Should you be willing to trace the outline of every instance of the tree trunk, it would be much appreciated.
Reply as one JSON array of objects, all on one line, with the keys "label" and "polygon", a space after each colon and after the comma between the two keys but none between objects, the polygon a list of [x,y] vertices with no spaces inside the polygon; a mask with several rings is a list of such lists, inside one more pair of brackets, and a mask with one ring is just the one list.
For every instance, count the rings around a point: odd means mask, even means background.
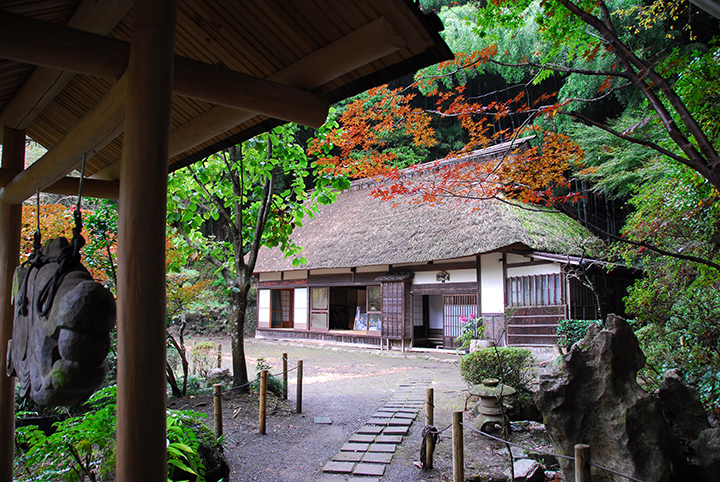
[{"label": "tree trunk", "polygon": [[240,393],[248,393],[250,389],[248,383],[248,374],[245,357],[244,344],[244,331],[249,290],[250,286],[248,285],[240,287],[239,292],[233,292],[230,310],[230,329],[232,353],[233,377],[233,387],[239,387]]}]

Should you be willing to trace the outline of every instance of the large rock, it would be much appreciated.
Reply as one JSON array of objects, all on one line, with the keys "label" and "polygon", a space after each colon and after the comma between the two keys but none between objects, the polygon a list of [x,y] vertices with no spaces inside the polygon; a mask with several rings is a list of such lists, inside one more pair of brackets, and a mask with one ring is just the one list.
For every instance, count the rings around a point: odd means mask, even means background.
[{"label": "large rock", "polygon": [[[536,395],[536,403],[544,418],[547,430],[557,450],[564,454],[573,455],[575,444],[590,444],[592,462],[644,481],[665,482],[687,480],[687,470],[681,445],[664,418],[660,401],[643,390],[636,381],[637,372],[645,365],[645,357],[631,328],[622,318],[610,314],[604,330],[596,325],[591,325],[584,339],[573,346],[570,353],[564,357],[562,365],[552,374],[541,376],[540,389]],[[612,474],[592,467],[592,482],[616,480]],[[574,463],[562,459],[560,463],[567,481],[574,481]]]},{"label": "large rock", "polygon": [[710,427],[698,391],[684,382],[679,369],[672,369],[665,372],[657,394],[662,403],[663,413],[666,419],[682,442],[697,439],[702,431]]},{"label": "large rock", "polygon": [[694,455],[691,461],[695,470],[698,474],[697,479],[699,480],[716,481],[720,480],[720,427],[709,428],[700,433],[697,439],[689,443]]}]

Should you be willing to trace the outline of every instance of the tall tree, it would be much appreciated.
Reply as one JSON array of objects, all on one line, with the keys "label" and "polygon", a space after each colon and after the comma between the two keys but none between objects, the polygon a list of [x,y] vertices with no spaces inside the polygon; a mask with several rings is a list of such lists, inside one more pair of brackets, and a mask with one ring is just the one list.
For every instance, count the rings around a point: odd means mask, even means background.
[{"label": "tall tree", "polygon": [[[301,226],[304,217],[313,215],[319,204],[327,204],[335,201],[335,191],[345,189],[348,183],[344,177],[324,175],[314,176],[315,167],[306,155],[303,146],[296,142],[292,126],[286,125],[275,129],[267,134],[232,147],[208,157],[201,162],[172,174],[169,183],[168,221],[177,231],[176,244],[189,255],[198,256],[215,266],[217,275],[226,288],[229,304],[228,316],[232,348],[233,384],[247,391],[248,378],[244,348],[244,334],[248,296],[259,249],[262,245],[270,247],[280,246],[286,256],[298,256],[301,249],[289,238],[295,226]],[[282,177],[288,180],[287,186],[279,187],[278,180]],[[297,265],[304,262],[303,257],[296,257],[292,262]]]}]

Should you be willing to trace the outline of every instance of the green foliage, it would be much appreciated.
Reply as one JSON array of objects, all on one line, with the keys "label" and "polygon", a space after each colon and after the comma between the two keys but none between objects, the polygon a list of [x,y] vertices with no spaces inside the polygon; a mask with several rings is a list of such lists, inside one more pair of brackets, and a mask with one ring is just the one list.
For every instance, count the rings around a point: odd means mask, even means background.
[{"label": "green foliage", "polygon": [[479,384],[485,379],[492,378],[497,379],[521,392],[529,393],[529,387],[531,376],[531,369],[534,358],[530,350],[514,347],[491,347],[472,352],[462,357],[460,365],[460,373],[463,379],[470,384]]},{"label": "green foliage", "polygon": [[116,201],[100,200],[90,213],[84,216],[84,226],[87,232],[86,243],[83,249],[84,263],[88,269],[95,275],[99,274],[98,279],[109,289],[114,292],[116,287],[117,245],[118,225],[117,227],[118,214]]},{"label": "green foliage", "polygon": [[83,482],[87,478],[92,481],[105,480],[115,471],[115,412],[116,386],[111,386],[103,389],[94,394],[86,404],[87,413],[55,423],[56,432],[48,436],[34,426],[23,427],[16,430],[17,447],[28,447],[25,450],[21,449],[15,459],[16,473],[19,480],[47,482],[56,481]]},{"label": "green foliage", "polygon": [[258,358],[256,368],[257,377],[251,382],[250,386],[252,391],[258,393],[260,389],[260,373],[263,369],[268,371],[267,380],[267,390],[279,397],[281,397],[286,393],[287,389],[281,378],[278,378],[271,373],[272,367],[264,358]]},{"label": "green foliage", "polygon": [[[35,426],[20,427],[15,432],[17,450],[15,460],[15,472],[17,481],[52,482],[64,481],[74,482],[114,480],[115,468],[116,411],[116,386],[110,386],[96,392],[83,407],[84,413],[53,424],[56,430],[52,435],[46,435]],[[199,442],[196,427],[201,424],[200,417],[196,412],[167,410],[168,481],[187,480],[187,474],[198,474],[197,481],[202,482],[205,470],[198,455]]]},{"label": "green foliage", "polygon": [[603,325],[602,320],[585,320],[563,319],[558,321],[558,324],[556,332],[559,337],[557,344],[563,348],[568,349],[575,343],[584,337],[590,325],[595,324],[601,326]]}]

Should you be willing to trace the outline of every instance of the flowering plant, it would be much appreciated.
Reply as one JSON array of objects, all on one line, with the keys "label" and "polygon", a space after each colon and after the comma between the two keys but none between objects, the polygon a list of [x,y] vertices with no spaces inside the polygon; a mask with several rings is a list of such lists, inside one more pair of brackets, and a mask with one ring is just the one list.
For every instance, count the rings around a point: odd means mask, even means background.
[{"label": "flowering plant", "polygon": [[477,318],[475,314],[471,314],[468,316],[461,316],[460,319],[461,324],[460,327],[460,335],[455,341],[462,343],[459,349],[465,349],[469,348],[471,340],[481,339],[484,337],[485,325],[481,317]]}]

